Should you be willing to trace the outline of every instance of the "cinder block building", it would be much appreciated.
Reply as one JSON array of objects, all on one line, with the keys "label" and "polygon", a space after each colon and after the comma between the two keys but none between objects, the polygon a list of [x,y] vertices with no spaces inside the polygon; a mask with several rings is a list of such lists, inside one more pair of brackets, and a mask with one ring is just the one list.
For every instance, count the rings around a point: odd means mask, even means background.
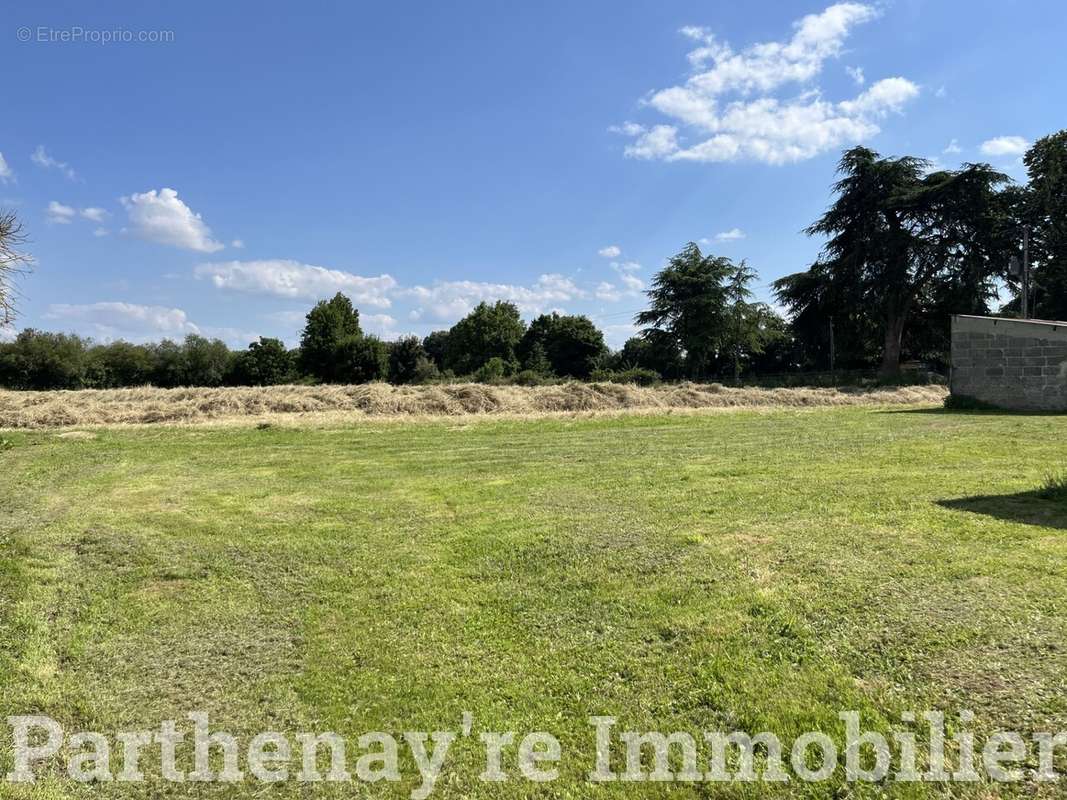
[{"label": "cinder block building", "polygon": [[957,315],[952,318],[950,390],[954,394],[1008,409],[1050,411],[1067,411],[1067,322],[1026,320]]}]

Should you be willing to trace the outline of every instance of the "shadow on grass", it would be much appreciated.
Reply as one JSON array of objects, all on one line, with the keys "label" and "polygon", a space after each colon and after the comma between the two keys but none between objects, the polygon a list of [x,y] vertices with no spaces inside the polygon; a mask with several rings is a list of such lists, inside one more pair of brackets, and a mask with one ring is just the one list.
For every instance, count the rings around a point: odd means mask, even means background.
[{"label": "shadow on grass", "polygon": [[950,416],[962,417],[975,416],[1028,417],[1044,417],[1067,416],[1067,412],[1061,411],[1028,410],[988,409],[955,409],[939,407],[928,407],[918,408],[908,407],[902,408],[880,409],[875,413]]},{"label": "shadow on grass", "polygon": [[1012,522],[1059,529],[1067,530],[1067,497],[1062,494],[1052,496],[1044,489],[1013,494],[977,496],[955,499],[937,501],[938,505],[948,509],[985,515]]}]

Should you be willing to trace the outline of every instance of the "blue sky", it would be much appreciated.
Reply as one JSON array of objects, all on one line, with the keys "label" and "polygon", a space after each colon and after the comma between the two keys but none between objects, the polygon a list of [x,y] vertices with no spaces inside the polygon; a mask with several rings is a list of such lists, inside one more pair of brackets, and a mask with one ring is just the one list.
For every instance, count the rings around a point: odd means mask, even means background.
[{"label": "blue sky", "polygon": [[9,78],[0,126],[0,206],[15,210],[25,224],[37,266],[23,282],[19,325],[141,341],[201,332],[241,347],[260,334],[296,343],[303,315],[316,299],[344,290],[360,307],[366,329],[390,337],[447,327],[481,299],[514,299],[527,317],[553,309],[591,315],[616,347],[627,337],[650,275],[689,240],[757,267],[761,285],[809,265],[820,245],[800,232],[825,208],[839,151],[861,141],[885,154],[919,154],[949,166],[985,160],[1021,178],[1020,152],[1029,141],[1066,125],[1067,17],[1060,2],[744,2],[581,2],[84,4],[45,2],[7,5],[0,33],[0,67]]}]

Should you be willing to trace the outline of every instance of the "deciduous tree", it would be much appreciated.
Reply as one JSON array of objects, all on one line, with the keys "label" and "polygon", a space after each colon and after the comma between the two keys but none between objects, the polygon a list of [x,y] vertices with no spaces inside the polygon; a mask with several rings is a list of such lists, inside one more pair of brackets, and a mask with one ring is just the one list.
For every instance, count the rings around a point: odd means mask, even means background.
[{"label": "deciduous tree", "polygon": [[352,305],[350,299],[341,293],[337,293],[331,300],[318,302],[307,315],[306,324],[301,337],[300,358],[301,368],[309,375],[323,382],[332,382],[338,378],[337,351],[342,342],[362,335],[359,320],[359,312]]}]

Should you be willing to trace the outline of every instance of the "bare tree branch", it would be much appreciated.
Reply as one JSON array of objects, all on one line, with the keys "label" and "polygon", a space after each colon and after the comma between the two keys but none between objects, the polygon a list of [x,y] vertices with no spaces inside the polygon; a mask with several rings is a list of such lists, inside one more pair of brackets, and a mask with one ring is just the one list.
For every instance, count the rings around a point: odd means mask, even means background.
[{"label": "bare tree branch", "polygon": [[9,325],[15,316],[15,301],[18,294],[15,283],[17,277],[28,272],[33,262],[30,256],[20,250],[21,245],[25,244],[27,240],[21,223],[13,212],[0,212],[0,325]]}]

